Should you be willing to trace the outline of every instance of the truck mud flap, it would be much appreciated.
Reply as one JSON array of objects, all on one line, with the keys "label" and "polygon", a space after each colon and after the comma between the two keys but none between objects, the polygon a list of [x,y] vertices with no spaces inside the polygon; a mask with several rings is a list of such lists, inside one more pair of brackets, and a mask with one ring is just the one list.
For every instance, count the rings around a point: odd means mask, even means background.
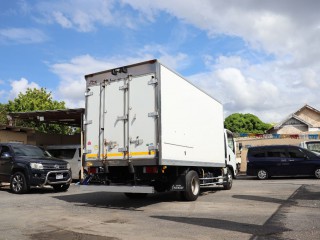
[{"label": "truck mud flap", "polygon": [[172,185],[171,187],[171,191],[185,191],[186,187],[186,182],[185,175],[180,175]]}]

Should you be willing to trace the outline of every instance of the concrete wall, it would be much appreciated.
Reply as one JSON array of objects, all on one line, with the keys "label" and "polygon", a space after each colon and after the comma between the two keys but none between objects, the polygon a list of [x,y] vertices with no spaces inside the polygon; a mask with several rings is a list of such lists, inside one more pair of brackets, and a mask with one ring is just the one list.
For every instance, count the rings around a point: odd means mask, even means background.
[{"label": "concrete wall", "polygon": [[19,142],[25,144],[37,145],[41,146],[50,145],[55,145],[76,144],[80,144],[81,138],[80,139],[80,134],[72,135],[47,134],[42,133],[26,132],[17,131],[11,130],[0,130],[0,142]]},{"label": "concrete wall", "polygon": [[27,134],[24,132],[18,132],[7,130],[1,130],[0,133],[0,142],[18,142],[26,144],[27,142]]}]

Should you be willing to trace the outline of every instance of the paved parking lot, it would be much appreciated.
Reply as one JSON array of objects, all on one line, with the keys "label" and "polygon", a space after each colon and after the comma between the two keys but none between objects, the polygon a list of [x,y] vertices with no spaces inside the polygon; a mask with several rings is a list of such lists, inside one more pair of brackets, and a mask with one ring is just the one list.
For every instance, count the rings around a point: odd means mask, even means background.
[{"label": "paved parking lot", "polygon": [[78,186],[72,185],[67,193],[55,193],[51,188],[39,189],[33,189],[30,194],[18,195],[10,193],[7,186],[0,188],[0,239],[30,239],[37,240],[48,239],[85,240],[152,239],[291,239],[319,239],[320,233],[320,181],[312,178],[280,178],[262,181],[243,176],[235,180],[232,190],[227,191],[216,188],[204,191],[196,202],[181,202],[175,193],[158,194],[152,195],[142,200],[130,200],[120,193],[88,192],[83,192]]}]

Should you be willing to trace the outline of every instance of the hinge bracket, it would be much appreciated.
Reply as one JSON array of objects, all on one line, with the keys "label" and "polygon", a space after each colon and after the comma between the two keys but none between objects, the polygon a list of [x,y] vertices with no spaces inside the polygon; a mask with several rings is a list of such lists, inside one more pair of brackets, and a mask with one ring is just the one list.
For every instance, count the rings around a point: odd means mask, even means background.
[{"label": "hinge bracket", "polygon": [[159,115],[159,113],[157,112],[150,112],[149,114],[148,112],[148,117],[158,117]]}]

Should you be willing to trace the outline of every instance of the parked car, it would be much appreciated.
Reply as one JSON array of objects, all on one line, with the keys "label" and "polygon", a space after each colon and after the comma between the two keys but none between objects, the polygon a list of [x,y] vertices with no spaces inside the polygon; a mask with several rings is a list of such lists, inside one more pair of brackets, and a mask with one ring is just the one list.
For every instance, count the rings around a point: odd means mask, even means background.
[{"label": "parked car", "polygon": [[70,166],[66,161],[52,157],[52,156],[42,149],[36,146],[17,143],[0,143],[0,182],[6,182],[10,183],[10,188],[13,193],[21,194],[27,192],[31,186],[41,186],[50,185],[57,191],[66,191],[69,187],[72,179]]},{"label": "parked car", "polygon": [[308,141],[304,141],[299,144],[300,147],[307,149],[313,152],[318,155],[320,155],[320,141],[318,140],[314,140],[310,141],[310,140]]},{"label": "parked car", "polygon": [[312,175],[319,179],[320,179],[320,156],[306,149],[297,146],[285,145],[270,145],[272,146],[267,146],[249,147],[247,155],[247,176],[256,176],[261,180],[269,178],[273,176],[284,176],[307,175]]},{"label": "parked car", "polygon": [[[51,155],[57,158],[62,159],[66,161],[70,164],[72,172],[72,178],[75,179],[80,179],[81,163],[81,146],[80,144],[76,144],[74,145],[50,145],[45,148]],[[86,178],[87,174],[88,174],[86,169],[84,169],[83,172],[83,178]]]}]

